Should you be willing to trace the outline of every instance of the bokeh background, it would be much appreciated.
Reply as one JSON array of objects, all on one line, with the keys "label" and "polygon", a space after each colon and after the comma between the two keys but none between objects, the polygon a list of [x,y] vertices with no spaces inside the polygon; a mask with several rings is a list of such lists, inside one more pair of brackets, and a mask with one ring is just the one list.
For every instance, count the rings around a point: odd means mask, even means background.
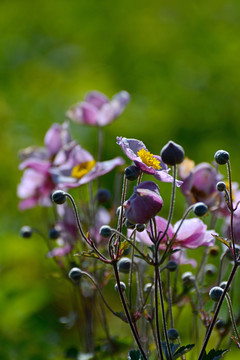
[{"label": "bokeh background", "polygon": [[[131,101],[120,119],[106,127],[104,155],[106,159],[121,154],[115,140],[117,135],[141,139],[153,153],[157,153],[170,138],[184,147],[187,156],[198,162],[206,161],[211,162],[215,151],[222,148],[230,151],[234,180],[238,180],[240,176],[239,162],[240,102],[240,2],[236,0],[193,1],[111,0],[42,0],[33,2],[26,0],[0,0],[0,117],[1,121],[0,142],[1,227],[0,276],[1,280],[0,303],[1,319],[0,323],[1,359],[28,359],[35,360],[48,359],[51,353],[60,353],[61,344],[71,345],[67,331],[56,320],[64,311],[61,300],[66,300],[64,287],[58,277],[53,277],[54,267],[45,257],[46,249],[40,240],[27,241],[18,237],[19,227],[36,220],[36,213],[29,211],[20,214],[17,207],[16,187],[21,175],[18,170],[18,150],[31,145],[42,145],[45,132],[53,122],[64,122],[66,110],[74,103],[82,99],[87,91],[95,89],[111,97],[120,90],[127,90],[131,95]],[[96,130],[72,124],[72,129],[82,145],[91,150],[96,146]],[[233,353],[225,358],[234,358]]]}]

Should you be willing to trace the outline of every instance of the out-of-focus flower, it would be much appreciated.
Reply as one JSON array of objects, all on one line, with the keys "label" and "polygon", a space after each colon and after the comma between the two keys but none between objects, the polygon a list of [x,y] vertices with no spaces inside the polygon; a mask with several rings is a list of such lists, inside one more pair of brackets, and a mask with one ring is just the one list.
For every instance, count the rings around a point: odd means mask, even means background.
[{"label": "out-of-focus flower", "polygon": [[99,231],[100,229],[103,225],[107,225],[109,224],[111,220],[111,216],[109,212],[106,208],[102,207],[99,207],[96,212],[94,226],[90,226],[89,231],[90,238],[96,243],[98,244],[104,242],[102,243],[106,243],[106,238],[100,235]]},{"label": "out-of-focus flower", "polygon": [[21,181],[17,189],[17,194],[21,201],[18,207],[22,210],[28,209],[38,205],[43,206],[51,206],[50,196],[55,187],[50,171],[53,161],[58,151],[71,143],[71,137],[67,123],[61,124],[53,124],[47,132],[44,139],[45,147],[30,147],[20,152],[20,157],[23,161],[19,164],[19,169],[24,171]]},{"label": "out-of-focus flower", "polygon": [[[136,139],[130,139],[123,137],[117,137],[117,144],[120,145],[123,151],[128,158],[133,161],[140,170],[145,173],[153,175],[156,179],[165,182],[173,182],[173,177],[167,173],[171,170],[167,168],[167,166],[162,160],[160,156],[151,154],[148,150],[143,142]],[[181,186],[182,181],[176,181],[176,186]]]},{"label": "out-of-focus flower", "polygon": [[215,187],[217,183],[222,177],[217,171],[214,167],[207,163],[201,163],[194,167],[194,162],[186,158],[183,163],[179,165],[179,176],[183,183],[181,189],[187,200],[189,204],[193,204],[197,202],[202,202],[206,204],[211,210],[217,210],[221,203],[222,197]]},{"label": "out-of-focus flower", "polygon": [[110,123],[115,119],[121,115],[124,110],[130,99],[130,95],[125,91],[118,92],[110,101],[106,95],[96,91],[92,91],[87,94],[84,101],[77,104],[73,106],[67,111],[66,116],[70,119],[77,123],[81,124],[85,124],[94,126],[98,126],[102,127]]},{"label": "out-of-focus flower", "polygon": [[66,255],[71,252],[75,244],[79,237],[77,225],[75,217],[73,210],[69,205],[65,203],[66,204],[57,207],[57,211],[60,218],[55,224],[54,228],[59,234],[56,242],[57,246],[52,249],[52,250],[48,252],[47,256],[50,257],[54,257],[54,256],[58,257]]},{"label": "out-of-focus flower", "polygon": [[124,203],[125,212],[125,216],[127,220],[134,224],[145,224],[161,210],[163,203],[160,193],[158,185],[151,181],[146,181],[139,184],[138,186],[134,187],[134,192],[132,196]]},{"label": "out-of-focus flower", "polygon": [[36,163],[32,158],[31,162],[27,160],[28,163],[22,163],[20,166],[20,170],[25,169],[19,185],[17,189],[17,194],[20,199],[22,199],[19,204],[19,209],[24,210],[38,205],[43,206],[51,206],[51,201],[50,196],[55,187],[51,177],[48,171],[50,167],[50,163],[43,160],[36,160]]},{"label": "out-of-focus flower", "polygon": [[[119,165],[123,165],[124,161],[121,157],[117,157],[111,160],[100,162],[96,162],[91,154],[87,150],[83,149],[80,145],[75,145],[68,154],[64,162],[58,166],[54,166],[52,167],[50,171],[54,181],[58,187],[65,190],[68,189],[78,187],[91,181],[109,172]],[[52,165],[58,165],[58,157],[56,157],[56,161]]]}]

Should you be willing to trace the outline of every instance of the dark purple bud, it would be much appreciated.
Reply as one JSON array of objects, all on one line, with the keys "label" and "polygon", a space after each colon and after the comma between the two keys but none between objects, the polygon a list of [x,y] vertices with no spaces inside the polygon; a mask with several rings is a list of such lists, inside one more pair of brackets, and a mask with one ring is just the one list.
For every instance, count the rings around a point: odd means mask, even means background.
[{"label": "dark purple bud", "polygon": [[111,236],[112,235],[112,231],[111,227],[107,225],[103,225],[102,227],[101,225],[101,229],[100,227],[99,233],[102,237],[107,238]]},{"label": "dark purple bud", "polygon": [[216,302],[218,302],[219,301],[224,290],[220,287],[218,286],[213,287],[209,292],[209,295],[212,300]]},{"label": "dark purple bud", "polygon": [[217,190],[220,192],[222,192],[226,190],[226,185],[223,181],[219,181],[216,186]]},{"label": "dark purple bud", "polygon": [[139,232],[143,232],[146,228],[146,225],[144,224],[137,224],[136,226],[136,230]]},{"label": "dark purple bud", "polygon": [[166,266],[167,269],[171,272],[173,272],[177,270],[178,266],[178,264],[173,260],[169,260]]},{"label": "dark purple bud", "polygon": [[145,224],[160,211],[163,205],[163,201],[160,195],[159,188],[157,184],[151,181],[146,181],[139,184],[138,186],[134,187],[134,192],[132,196],[124,203],[125,211],[125,216],[127,220],[134,224]]},{"label": "dark purple bud", "polygon": [[50,228],[49,234],[49,238],[52,239],[57,239],[59,237],[60,233],[59,231],[54,228],[52,228],[51,230]]},{"label": "dark purple bud", "polygon": [[[125,283],[121,281],[120,284],[120,285],[122,292],[125,292],[126,291],[126,287]],[[119,291],[118,288],[118,284],[116,283],[114,287],[116,289],[114,290],[118,292]]]},{"label": "dark purple bud", "polygon": [[134,229],[135,228],[135,224],[132,223],[128,220],[125,221],[125,226],[130,229]]},{"label": "dark purple bud", "polygon": [[179,145],[172,141],[169,141],[162,149],[160,155],[162,159],[163,162],[169,165],[174,165],[178,164],[182,162],[184,158],[184,149]]},{"label": "dark purple bud", "polygon": [[195,215],[200,217],[206,214],[208,210],[208,206],[202,202],[197,202],[199,203],[196,203],[193,209],[193,211]]},{"label": "dark purple bud", "polygon": [[64,204],[66,200],[66,195],[64,191],[61,190],[57,190],[53,192],[51,197],[53,202],[54,202],[59,205]]},{"label": "dark purple bud", "polygon": [[125,273],[129,273],[131,265],[131,260],[128,258],[126,257],[124,257],[120,259],[118,263],[118,268],[119,272]]},{"label": "dark purple bud", "polygon": [[167,333],[169,340],[173,341],[177,339],[178,339],[179,335],[178,331],[174,328],[170,328]]},{"label": "dark purple bud", "polygon": [[82,275],[83,275],[81,270],[77,267],[75,267],[71,269],[68,275],[71,280],[75,282],[77,282],[81,279]]},{"label": "dark purple bud", "polygon": [[23,226],[20,230],[20,236],[24,238],[30,238],[32,235],[32,228],[28,226]]},{"label": "dark purple bud", "polygon": [[141,172],[141,171],[137,166],[133,165],[126,167],[125,170],[125,175],[127,179],[127,180],[132,181],[136,180],[140,174]]},{"label": "dark purple bud", "polygon": [[226,151],[222,150],[218,150],[215,154],[214,156],[215,160],[219,165],[223,165],[227,163],[229,160],[229,153]]},{"label": "dark purple bud", "polygon": [[105,204],[109,202],[111,198],[111,194],[109,190],[105,189],[99,189],[96,194],[96,198],[95,196],[97,202],[101,204]]}]

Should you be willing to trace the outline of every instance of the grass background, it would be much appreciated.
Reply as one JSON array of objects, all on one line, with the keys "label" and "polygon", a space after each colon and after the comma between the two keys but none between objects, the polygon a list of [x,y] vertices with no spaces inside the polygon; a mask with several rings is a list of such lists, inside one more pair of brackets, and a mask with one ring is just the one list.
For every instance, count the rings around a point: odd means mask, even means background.
[{"label": "grass background", "polygon": [[[56,317],[64,311],[61,299],[66,299],[60,280],[49,275],[55,268],[45,257],[45,248],[41,241],[25,241],[18,237],[19,228],[24,224],[39,219],[39,211],[19,213],[17,206],[16,187],[21,175],[18,170],[18,150],[33,144],[42,146],[43,136],[52,123],[64,121],[66,110],[74,103],[82,99],[86,92],[95,89],[105,93],[110,97],[120,90],[127,90],[131,95],[131,101],[121,118],[106,128],[104,155],[105,159],[121,154],[120,149],[115,143],[116,136],[134,137],[143,140],[151,152],[157,153],[170,138],[184,146],[186,155],[198,162],[206,161],[211,162],[215,151],[222,148],[230,152],[234,181],[240,178],[239,157],[240,69],[239,65],[240,47],[240,2],[236,0],[193,1],[111,0],[60,0],[56,1],[0,0],[0,119],[1,123],[0,142],[0,186],[2,193],[0,205],[0,222],[1,250],[0,254],[1,286],[0,304],[1,314],[0,330],[2,359],[48,359],[50,354],[61,350],[60,344],[66,335],[62,327],[57,324]],[[96,148],[96,129],[72,125],[72,129],[82,145],[91,151]],[[233,351],[226,358],[234,358]]]}]

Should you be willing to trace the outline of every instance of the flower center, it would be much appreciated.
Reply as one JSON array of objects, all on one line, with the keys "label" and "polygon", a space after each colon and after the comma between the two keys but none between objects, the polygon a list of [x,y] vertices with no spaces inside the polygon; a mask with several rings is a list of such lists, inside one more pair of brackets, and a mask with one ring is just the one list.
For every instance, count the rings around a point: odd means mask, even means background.
[{"label": "flower center", "polygon": [[161,169],[160,162],[154,155],[147,151],[143,148],[137,152],[138,158],[139,156],[143,163],[150,167],[154,167],[152,168],[159,170]]},{"label": "flower center", "polygon": [[81,179],[79,178],[81,178],[85,175],[90,172],[90,170],[94,167],[96,163],[95,160],[91,160],[91,161],[86,162],[76,165],[72,170],[71,176],[75,178]]}]

